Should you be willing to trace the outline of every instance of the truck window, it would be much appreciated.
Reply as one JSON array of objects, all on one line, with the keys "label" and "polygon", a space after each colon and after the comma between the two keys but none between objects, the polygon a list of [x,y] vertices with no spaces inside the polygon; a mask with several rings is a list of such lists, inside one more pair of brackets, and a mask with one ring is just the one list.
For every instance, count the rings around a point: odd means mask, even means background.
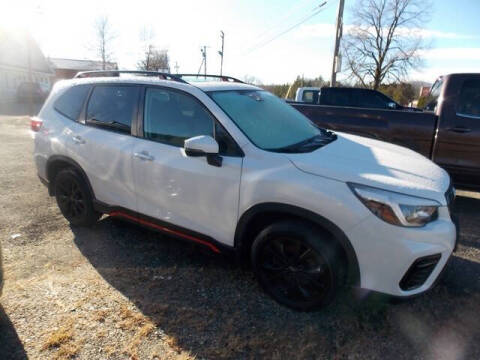
[{"label": "truck window", "polygon": [[476,79],[465,80],[461,89],[459,98],[457,106],[457,114],[460,115],[472,116],[480,118],[480,80]]},{"label": "truck window", "polygon": [[316,90],[304,90],[303,94],[302,95],[302,102],[309,103],[318,103],[318,91]]},{"label": "truck window", "polygon": [[330,88],[326,88],[321,90],[320,99],[321,97],[320,105],[340,106],[352,106],[349,92],[344,89]]},{"label": "truck window", "polygon": [[431,111],[435,111],[435,109],[437,105],[438,99],[440,95],[443,84],[443,79],[439,78],[433,85],[427,100],[427,104],[424,109],[424,110]]},{"label": "truck window", "polygon": [[387,108],[387,105],[382,97],[378,94],[372,91],[364,90],[356,90],[354,95],[356,106],[364,108],[370,108],[383,109]]}]

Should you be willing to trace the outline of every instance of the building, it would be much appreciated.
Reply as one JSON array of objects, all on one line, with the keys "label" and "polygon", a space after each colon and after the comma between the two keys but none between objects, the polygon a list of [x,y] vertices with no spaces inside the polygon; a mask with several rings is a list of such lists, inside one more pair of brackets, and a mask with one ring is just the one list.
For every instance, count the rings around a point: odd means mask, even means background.
[{"label": "building", "polygon": [[[103,70],[103,66],[102,61],[84,60],[73,59],[55,58],[49,58],[51,68],[54,70],[55,76],[55,80],[65,79],[69,79],[74,77],[78,72],[85,71]],[[105,62],[105,70],[117,70],[118,68],[117,63],[111,62]]]},{"label": "building", "polygon": [[6,102],[15,100],[17,95],[17,91],[21,83],[37,83],[43,92],[48,93],[51,87],[54,75],[49,63],[35,41],[26,31],[9,29],[0,27],[0,98],[2,102]]}]

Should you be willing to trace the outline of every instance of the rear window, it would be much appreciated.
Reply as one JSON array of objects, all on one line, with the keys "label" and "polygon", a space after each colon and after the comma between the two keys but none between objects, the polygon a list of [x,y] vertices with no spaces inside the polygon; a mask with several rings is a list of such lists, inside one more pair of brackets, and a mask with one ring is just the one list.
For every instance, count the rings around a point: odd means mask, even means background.
[{"label": "rear window", "polygon": [[480,117],[480,80],[473,79],[471,80],[466,80],[463,85],[461,90],[457,109],[457,113],[461,115]]},{"label": "rear window", "polygon": [[90,85],[79,85],[71,88],[65,91],[56,101],[54,105],[55,110],[68,118],[72,120],[77,120],[82,110],[85,99],[91,87]]},{"label": "rear window", "polygon": [[318,103],[318,95],[319,91],[317,90],[305,90],[303,93],[302,97],[302,101],[308,103]]}]

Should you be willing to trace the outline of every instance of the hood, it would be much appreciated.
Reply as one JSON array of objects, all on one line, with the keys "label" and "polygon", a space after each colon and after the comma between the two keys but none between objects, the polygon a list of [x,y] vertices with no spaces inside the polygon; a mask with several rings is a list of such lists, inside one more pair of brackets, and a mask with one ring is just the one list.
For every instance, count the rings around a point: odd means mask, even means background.
[{"label": "hood", "polygon": [[447,172],[422,155],[403,147],[380,141],[353,135],[341,133],[337,133],[337,140],[311,153],[285,154],[298,169],[307,173],[330,178],[341,181],[357,183],[406,194],[435,200],[446,205],[445,194],[450,183],[450,178]]}]

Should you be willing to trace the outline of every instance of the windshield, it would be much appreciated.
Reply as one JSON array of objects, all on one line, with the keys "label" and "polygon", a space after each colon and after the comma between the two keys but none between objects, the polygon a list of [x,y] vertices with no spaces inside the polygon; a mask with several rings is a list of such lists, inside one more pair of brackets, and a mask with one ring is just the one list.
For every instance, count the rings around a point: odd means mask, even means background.
[{"label": "windshield", "polygon": [[230,90],[228,91],[217,91],[209,92],[209,96],[218,104],[247,137],[259,148],[270,151],[283,152],[304,152],[311,151],[333,140],[334,136],[332,133],[319,128],[303,115],[285,102],[267,91],[255,90]]}]

